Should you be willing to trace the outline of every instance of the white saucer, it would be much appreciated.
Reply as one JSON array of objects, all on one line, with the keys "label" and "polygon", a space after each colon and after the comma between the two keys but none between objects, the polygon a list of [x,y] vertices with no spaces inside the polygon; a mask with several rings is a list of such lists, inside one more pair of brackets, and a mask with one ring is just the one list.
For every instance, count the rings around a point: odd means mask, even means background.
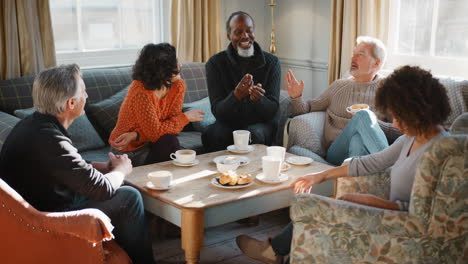
[{"label": "white saucer", "polygon": [[266,179],[265,175],[262,173],[260,173],[256,175],[256,179],[264,183],[273,184],[278,184],[284,182],[288,180],[288,175],[283,173],[282,172],[277,180],[274,180]]},{"label": "white saucer", "polygon": [[231,152],[239,154],[243,154],[251,152],[256,148],[252,145],[249,145],[247,149],[248,150],[240,150],[236,149],[235,145],[231,145],[227,147],[227,150]]},{"label": "white saucer", "polygon": [[313,162],[313,159],[308,157],[302,156],[291,156],[286,159],[287,162],[294,165],[307,165]]},{"label": "white saucer", "polygon": [[187,167],[192,166],[199,164],[199,160],[197,159],[196,159],[191,163],[180,163],[175,160],[172,160],[172,163],[177,166],[183,166]]},{"label": "white saucer", "polygon": [[238,159],[240,163],[240,166],[242,166],[246,165],[250,163],[250,159],[248,157],[242,156],[222,155],[224,156],[219,156],[214,158],[213,161],[214,163],[218,163],[223,161],[224,160],[229,157],[229,158],[234,160]]},{"label": "white saucer", "polygon": [[168,190],[174,187],[176,185],[172,184],[167,187],[169,188],[162,188],[154,186],[152,182],[150,181],[148,181],[145,186],[149,189],[154,190]]},{"label": "white saucer", "polygon": [[281,172],[284,172],[290,169],[291,167],[291,165],[285,162],[284,161],[281,169]]},{"label": "white saucer", "polygon": [[240,189],[245,188],[253,184],[253,181],[247,184],[239,185],[233,185],[235,186],[227,185],[223,185],[219,183],[219,176],[211,179],[211,184],[214,186],[224,189]]}]

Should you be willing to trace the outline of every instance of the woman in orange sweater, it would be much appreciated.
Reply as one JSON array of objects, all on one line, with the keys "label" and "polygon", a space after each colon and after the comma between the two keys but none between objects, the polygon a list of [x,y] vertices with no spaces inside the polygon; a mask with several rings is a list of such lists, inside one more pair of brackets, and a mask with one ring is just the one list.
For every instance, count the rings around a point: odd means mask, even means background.
[{"label": "woman in orange sweater", "polygon": [[179,76],[180,66],[177,62],[175,47],[167,43],[160,44],[148,44],[144,46],[134,66],[132,75],[133,81],[120,109],[117,123],[109,138],[109,143],[114,149],[127,154],[131,159],[134,166],[154,163],[169,160],[169,155],[180,148],[179,142],[176,136],[190,122],[202,121],[204,114],[202,110],[193,110],[182,113],[182,107],[186,86],[184,81]]}]

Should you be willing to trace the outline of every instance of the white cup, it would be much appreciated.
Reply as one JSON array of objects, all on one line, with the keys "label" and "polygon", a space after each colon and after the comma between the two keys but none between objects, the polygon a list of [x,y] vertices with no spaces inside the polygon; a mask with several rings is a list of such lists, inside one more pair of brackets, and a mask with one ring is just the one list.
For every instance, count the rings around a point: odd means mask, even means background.
[{"label": "white cup", "polygon": [[280,158],[283,162],[284,161],[286,150],[284,147],[276,146],[266,147],[267,155],[267,156],[271,156]]},{"label": "white cup", "polygon": [[148,173],[147,177],[156,188],[160,188],[162,189],[169,188],[171,184],[172,180],[172,174],[170,171],[162,170],[160,171],[155,171]]},{"label": "white cup", "polygon": [[243,151],[248,150],[248,148],[250,140],[250,131],[246,130],[234,130],[233,133],[234,144],[236,149],[239,150]]},{"label": "white cup", "polygon": [[262,159],[262,166],[263,172],[265,179],[272,181],[275,181],[279,179],[281,167],[281,162],[282,162],[281,158],[272,156],[263,156]]},{"label": "white cup", "polygon": [[170,158],[174,160],[178,163],[183,164],[190,164],[194,162],[196,155],[196,151],[188,149],[182,149],[184,150],[179,150],[174,153],[172,153],[170,154]]},{"label": "white cup", "polygon": [[359,111],[365,109],[369,109],[369,105],[367,104],[354,104],[352,105],[347,107],[346,110],[349,113],[354,114]]}]

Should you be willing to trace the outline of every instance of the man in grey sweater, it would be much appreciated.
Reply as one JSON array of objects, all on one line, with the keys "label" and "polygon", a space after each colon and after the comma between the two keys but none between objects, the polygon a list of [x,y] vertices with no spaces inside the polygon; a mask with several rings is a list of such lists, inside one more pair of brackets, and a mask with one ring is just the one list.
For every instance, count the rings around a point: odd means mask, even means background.
[{"label": "man in grey sweater", "polygon": [[374,100],[376,91],[382,78],[377,73],[384,64],[386,56],[385,46],[380,40],[369,37],[358,37],[357,45],[353,52],[349,78],[337,80],[317,98],[307,101],[302,98],[302,93],[304,89],[304,81],[298,82],[290,69],[286,76],[286,86],[291,99],[292,110],[294,115],[317,111],[326,111],[324,130],[323,144],[327,150],[326,160],[335,165],[340,165],[347,157],[365,155],[377,152],[388,147],[387,137],[394,139],[402,134],[389,123],[385,122],[386,118],[381,115],[378,119],[372,111],[360,111],[354,115],[345,109],[354,104],[368,104],[370,109],[375,109]]}]

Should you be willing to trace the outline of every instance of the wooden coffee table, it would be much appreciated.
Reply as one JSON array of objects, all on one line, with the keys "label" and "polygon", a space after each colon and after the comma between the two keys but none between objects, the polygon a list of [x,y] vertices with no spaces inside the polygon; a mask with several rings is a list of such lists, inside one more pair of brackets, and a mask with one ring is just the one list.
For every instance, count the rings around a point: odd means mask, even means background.
[{"label": "wooden coffee table", "polygon": [[[203,244],[205,228],[219,225],[283,208],[288,207],[293,196],[293,192],[289,186],[292,180],[307,173],[321,171],[332,167],[317,162],[304,166],[292,166],[286,173],[290,176],[287,181],[276,185],[266,184],[256,180],[251,186],[241,189],[222,189],[211,184],[211,179],[218,175],[214,158],[223,155],[236,155],[227,151],[222,151],[198,155],[199,164],[191,167],[181,167],[174,165],[171,161],[158,163],[134,168],[132,173],[126,179],[127,184],[135,187],[142,193],[145,209],[162,218],[176,225],[181,227],[181,245],[184,250],[187,263],[198,263],[200,254]],[[145,187],[148,180],[146,175],[150,172],[157,170],[168,170],[172,172],[175,185],[172,189],[165,191],[155,191]],[[250,173],[254,176],[261,172],[261,159],[266,153],[266,145],[255,145],[254,151],[243,155],[250,159],[250,163],[237,169],[238,173]],[[329,181],[313,188],[313,192],[327,196],[333,194],[333,182]],[[294,155],[286,152],[286,158]]]}]

